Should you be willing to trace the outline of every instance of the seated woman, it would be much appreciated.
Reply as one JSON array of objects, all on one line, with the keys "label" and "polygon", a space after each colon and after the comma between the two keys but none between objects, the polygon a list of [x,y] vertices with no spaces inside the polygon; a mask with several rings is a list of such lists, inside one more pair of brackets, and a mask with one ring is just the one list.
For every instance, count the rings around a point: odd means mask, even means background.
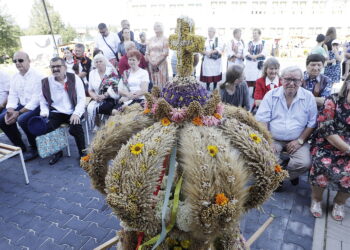
[{"label": "seated woman", "polygon": [[[149,79],[149,75],[147,71],[139,67],[140,62],[142,55],[138,50],[132,50],[127,53],[128,62],[130,69],[124,71],[123,76],[122,75],[123,81],[119,87],[119,93],[121,97],[120,102],[124,106],[131,105],[135,103],[139,103],[143,102],[144,98],[144,94],[148,92]],[[117,110],[113,110],[113,114],[116,114]]]},{"label": "seated woman", "polygon": [[263,72],[262,77],[256,80],[256,84],[254,94],[254,106],[257,107],[259,106],[262,100],[266,93],[270,90],[281,86],[280,77],[279,79],[278,73],[279,75],[280,64],[277,59],[272,57],[266,60],[263,66]]},{"label": "seated woman", "polygon": [[326,98],[325,102],[318,115],[318,126],[315,132],[311,149],[312,165],[310,172],[310,180],[312,187],[312,200],[310,210],[314,217],[321,217],[322,213],[321,202],[324,189],[328,187],[337,192],[334,201],[332,216],[335,220],[340,221],[344,219],[344,205],[346,201],[350,196],[350,106],[350,77],[347,78],[338,94],[334,94]]},{"label": "seated woman", "polygon": [[87,109],[89,116],[89,123],[93,128],[95,124],[96,114],[101,114],[110,115],[116,103],[116,101],[119,97],[118,90],[118,84],[120,80],[117,73],[115,69],[109,62],[102,54],[98,54],[94,57],[93,62],[95,69],[90,72],[89,77],[89,86],[88,88],[89,94],[92,100],[88,105]]},{"label": "seated woman", "polygon": [[226,82],[220,86],[220,93],[222,102],[239,107],[242,107],[249,111],[250,106],[249,101],[249,93],[247,83],[245,82],[244,69],[241,65],[234,65],[229,67],[226,73]]}]

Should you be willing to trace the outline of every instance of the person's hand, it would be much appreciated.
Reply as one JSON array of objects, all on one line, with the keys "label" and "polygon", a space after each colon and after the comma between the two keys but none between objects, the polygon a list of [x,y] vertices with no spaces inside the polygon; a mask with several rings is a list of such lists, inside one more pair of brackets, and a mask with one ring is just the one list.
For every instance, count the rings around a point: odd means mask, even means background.
[{"label": "person's hand", "polygon": [[19,115],[19,111],[10,110],[9,112],[8,110],[5,116],[5,122],[8,126],[9,125],[16,123],[17,119]]},{"label": "person's hand", "polygon": [[71,124],[75,125],[80,124],[80,117],[78,115],[74,114],[72,114],[70,118],[70,124]]},{"label": "person's hand", "polygon": [[296,152],[302,145],[299,144],[297,140],[294,140],[290,142],[286,145],[287,152],[288,154],[292,154]]}]

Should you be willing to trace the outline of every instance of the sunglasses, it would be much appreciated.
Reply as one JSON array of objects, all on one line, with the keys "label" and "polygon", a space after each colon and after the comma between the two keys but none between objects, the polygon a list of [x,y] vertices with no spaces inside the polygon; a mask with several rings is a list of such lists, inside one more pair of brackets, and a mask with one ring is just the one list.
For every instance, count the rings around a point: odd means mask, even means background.
[{"label": "sunglasses", "polygon": [[24,61],[24,59],[15,59],[14,58],[13,63],[18,63],[16,62],[23,63]]}]

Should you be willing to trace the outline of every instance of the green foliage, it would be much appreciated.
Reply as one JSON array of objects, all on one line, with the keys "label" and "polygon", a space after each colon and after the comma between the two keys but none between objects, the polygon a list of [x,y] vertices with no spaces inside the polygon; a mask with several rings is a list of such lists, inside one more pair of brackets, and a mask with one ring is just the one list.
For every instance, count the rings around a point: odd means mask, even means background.
[{"label": "green foliage", "polygon": [[[28,35],[44,35],[51,34],[50,26],[49,25],[43,4],[41,0],[35,0],[32,7],[30,20],[30,24],[29,28],[27,32]],[[71,41],[77,37],[77,33],[75,29],[70,25],[65,25],[61,18],[60,14],[56,11],[54,9],[50,2],[46,0],[46,6],[50,19],[54,35],[55,34],[61,34],[63,43]]]},{"label": "green foliage", "polygon": [[4,63],[7,57],[8,58],[12,58],[13,54],[19,49],[19,36],[21,35],[21,31],[19,27],[13,23],[10,17],[5,14],[0,13],[0,63]]}]

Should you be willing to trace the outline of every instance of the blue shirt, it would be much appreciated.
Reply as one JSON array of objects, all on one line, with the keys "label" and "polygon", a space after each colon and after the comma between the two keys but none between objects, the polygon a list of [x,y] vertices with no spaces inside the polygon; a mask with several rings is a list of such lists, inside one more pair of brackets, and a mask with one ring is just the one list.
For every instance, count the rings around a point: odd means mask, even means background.
[{"label": "blue shirt", "polygon": [[[306,72],[304,72],[304,81],[305,83],[304,88],[310,91],[313,93],[316,82],[317,83],[321,81],[321,75],[317,76],[316,78],[310,78],[309,74]],[[322,75],[324,77],[325,85],[324,89],[321,91],[319,97],[326,97],[330,96],[333,84],[332,83],[330,78],[324,75]]]},{"label": "blue shirt", "polygon": [[260,122],[268,123],[269,129],[273,138],[277,140],[288,141],[295,140],[299,137],[306,127],[311,128],[316,127],[317,107],[315,99],[311,92],[300,87],[292,103],[288,109],[283,87],[283,86],[270,91],[265,95],[260,105],[256,115],[256,120]]}]

